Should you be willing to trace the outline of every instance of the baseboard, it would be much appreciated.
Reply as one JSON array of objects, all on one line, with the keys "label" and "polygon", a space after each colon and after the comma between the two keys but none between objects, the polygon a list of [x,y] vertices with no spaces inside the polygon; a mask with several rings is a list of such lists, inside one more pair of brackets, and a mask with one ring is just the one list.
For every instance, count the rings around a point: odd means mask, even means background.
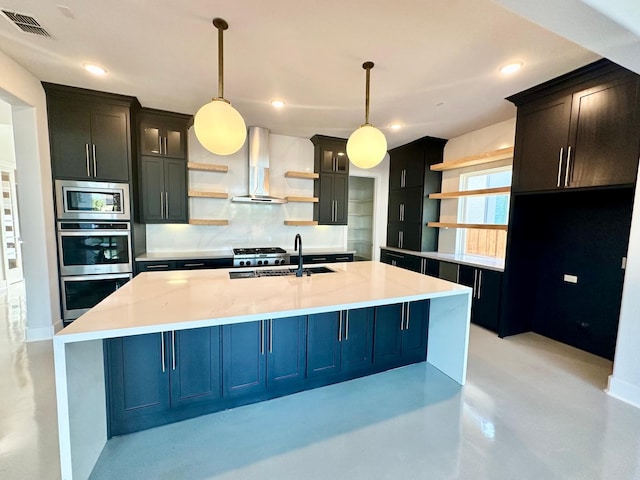
[{"label": "baseboard", "polygon": [[640,387],[629,383],[614,377],[613,375],[610,375],[608,381],[608,388],[604,391],[611,396],[634,406],[640,408]]}]

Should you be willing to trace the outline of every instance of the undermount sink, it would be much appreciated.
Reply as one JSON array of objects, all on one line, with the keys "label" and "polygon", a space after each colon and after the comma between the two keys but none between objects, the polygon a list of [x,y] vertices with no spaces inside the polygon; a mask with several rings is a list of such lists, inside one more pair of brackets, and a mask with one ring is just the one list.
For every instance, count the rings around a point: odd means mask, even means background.
[{"label": "undermount sink", "polygon": [[[295,276],[296,272],[296,269],[257,269],[259,270],[241,271],[235,271],[229,272],[230,279],[245,278],[270,277],[273,276]],[[303,271],[306,276],[313,274],[328,273],[332,273],[336,271],[326,266],[315,266],[313,267],[304,267]]]}]

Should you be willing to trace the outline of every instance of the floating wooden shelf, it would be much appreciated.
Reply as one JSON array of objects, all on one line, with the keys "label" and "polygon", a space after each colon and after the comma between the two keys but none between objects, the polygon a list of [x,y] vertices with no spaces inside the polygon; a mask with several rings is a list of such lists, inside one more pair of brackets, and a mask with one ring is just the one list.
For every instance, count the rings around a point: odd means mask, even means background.
[{"label": "floating wooden shelf", "polygon": [[318,203],[320,198],[316,197],[310,197],[292,196],[288,196],[284,198],[289,202],[313,203]]},{"label": "floating wooden shelf", "polygon": [[288,226],[317,226],[319,222],[315,221],[295,220],[286,220],[285,219],[284,224]]},{"label": "floating wooden shelf", "polygon": [[503,194],[509,194],[512,188],[508,187],[500,187],[483,189],[460,191],[453,192],[435,193],[429,194],[429,199],[443,199],[456,198],[470,196],[481,196]]},{"label": "floating wooden shelf", "polygon": [[310,172],[288,171],[284,174],[286,178],[310,179],[316,179],[320,178],[318,173]]},{"label": "floating wooden shelf", "polygon": [[229,220],[213,219],[190,219],[188,224],[195,225],[201,225],[220,226],[224,226],[229,225]]},{"label": "floating wooden shelf", "polygon": [[442,171],[478,165],[508,159],[513,157],[514,147],[508,147],[501,149],[483,153],[446,162],[435,164],[430,167],[431,170],[436,171]]},{"label": "floating wooden shelf", "polygon": [[187,166],[189,170],[206,171],[222,173],[228,173],[228,166],[224,165],[219,165],[202,163],[188,162]]},{"label": "floating wooden shelf", "polygon": [[452,228],[462,228],[477,229],[498,230],[502,230],[507,231],[509,225],[495,224],[478,224],[456,223],[432,222],[428,222],[427,225],[429,227]]},{"label": "floating wooden shelf", "polygon": [[228,193],[224,192],[199,191],[189,190],[188,195],[190,197],[212,198],[227,199],[228,197]]}]

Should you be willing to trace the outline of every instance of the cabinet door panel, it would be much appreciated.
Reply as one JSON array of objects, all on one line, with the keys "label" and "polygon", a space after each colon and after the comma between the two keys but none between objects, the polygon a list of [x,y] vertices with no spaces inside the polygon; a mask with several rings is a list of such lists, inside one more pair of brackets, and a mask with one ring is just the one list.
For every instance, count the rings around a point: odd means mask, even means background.
[{"label": "cabinet door panel", "polygon": [[158,222],[163,220],[164,202],[164,166],[162,158],[146,157],[142,157],[141,162],[141,189],[142,211],[142,220],[145,222]]},{"label": "cabinet door panel", "polygon": [[[220,327],[205,327],[201,328],[184,330],[173,333],[171,355],[172,368],[171,375],[172,406],[180,406],[195,403],[215,400],[221,397],[221,386]],[[175,353],[175,369],[173,369],[173,357]]]},{"label": "cabinet door panel", "polygon": [[180,160],[164,159],[164,180],[166,201],[165,213],[165,217],[168,222],[175,223],[185,222],[188,220],[187,205],[186,177],[187,173],[186,168],[186,162]]},{"label": "cabinet door panel", "polygon": [[87,149],[91,147],[91,119],[90,112],[86,106],[74,104],[70,102],[62,104],[53,101],[49,106],[50,128],[54,174],[56,178],[69,178],[86,180],[92,177],[90,154]]},{"label": "cabinet door panel", "polygon": [[341,352],[338,340],[339,334],[339,312],[330,312],[326,313],[308,315],[307,340],[307,377],[313,377],[338,373],[340,369]]},{"label": "cabinet door panel", "polygon": [[342,371],[352,371],[370,368],[372,364],[373,346],[373,328],[374,312],[373,308],[363,308],[361,309],[356,309],[345,312],[344,332],[342,344],[342,361],[341,363]]},{"label": "cabinet door panel", "polygon": [[185,143],[186,141],[184,133],[181,129],[166,128],[166,150],[165,154],[167,157],[178,158],[185,158]]},{"label": "cabinet door panel", "polygon": [[409,308],[405,325],[405,330],[402,331],[402,355],[403,363],[410,363],[422,361],[426,360],[427,332],[428,326],[429,304],[429,300],[424,301],[410,302],[405,308]]},{"label": "cabinet door panel", "polygon": [[121,109],[114,107],[102,109],[96,107],[92,113],[91,124],[91,131],[92,139],[95,149],[94,177],[98,180],[127,182],[129,178],[129,159],[130,155],[127,114],[125,109]]},{"label": "cabinet door panel", "polygon": [[[566,166],[567,146],[571,108],[571,97],[567,96],[539,104],[535,104],[519,108],[518,113],[514,163],[513,192],[553,190],[563,187],[564,183],[564,170]],[[561,148],[563,156],[561,167],[560,160]],[[558,187],[558,179],[560,175],[560,187]]]},{"label": "cabinet door panel", "polygon": [[401,354],[402,337],[400,328],[402,315],[402,304],[384,305],[375,308],[374,337],[374,365],[382,367],[391,366],[400,364]]},{"label": "cabinet door panel", "polygon": [[[108,367],[109,403],[109,435],[119,435],[155,425],[153,418],[160,416],[169,409],[170,402],[169,381],[169,371],[166,353],[167,342],[163,350],[163,338],[161,334],[156,333],[110,339],[105,341]],[[165,352],[165,368],[163,373],[163,351]]]},{"label": "cabinet door panel", "polygon": [[573,146],[573,163],[570,178],[570,187],[602,186],[634,183],[636,179],[639,148],[637,140],[639,127],[638,123],[637,80],[633,78],[625,82],[617,83],[610,83],[584,91],[574,95],[572,111],[572,126],[569,143]]},{"label": "cabinet door panel", "polygon": [[141,132],[140,147],[140,154],[145,155],[158,156],[162,155],[161,134],[161,129],[159,125],[143,122],[140,127]]},{"label": "cabinet door panel", "polygon": [[334,175],[333,197],[336,202],[336,215],[334,224],[339,225],[347,225],[348,219],[348,203],[349,177],[346,175]]},{"label": "cabinet door panel", "polygon": [[497,333],[499,324],[500,305],[502,284],[502,273],[494,271],[478,269],[477,298],[473,306],[472,317],[473,322],[483,327],[491,330]]},{"label": "cabinet door panel", "polygon": [[306,342],[305,344],[306,315],[286,318],[269,320],[268,353],[269,351],[267,368],[268,376],[267,382],[270,387],[298,384],[304,380],[305,374]]},{"label": "cabinet door panel", "polygon": [[333,175],[329,174],[321,174],[318,180],[319,184],[318,222],[321,224],[329,224],[333,223],[333,213],[334,209],[333,198],[333,191],[334,187],[333,183]]},{"label": "cabinet door panel", "polygon": [[264,321],[258,321],[229,325],[224,325],[223,330],[223,366],[224,376],[223,381],[224,395],[231,397],[262,393],[266,388],[265,330]]}]

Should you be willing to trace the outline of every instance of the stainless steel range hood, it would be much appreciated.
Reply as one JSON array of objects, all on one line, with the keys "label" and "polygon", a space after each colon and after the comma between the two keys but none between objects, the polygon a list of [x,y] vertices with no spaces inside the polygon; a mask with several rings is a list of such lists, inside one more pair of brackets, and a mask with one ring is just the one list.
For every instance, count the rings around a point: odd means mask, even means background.
[{"label": "stainless steel range hood", "polygon": [[258,203],[267,204],[278,204],[287,203],[286,199],[269,196],[269,129],[261,127],[249,127],[248,132],[249,190],[249,194],[245,196],[236,196],[232,198],[232,202]]}]

